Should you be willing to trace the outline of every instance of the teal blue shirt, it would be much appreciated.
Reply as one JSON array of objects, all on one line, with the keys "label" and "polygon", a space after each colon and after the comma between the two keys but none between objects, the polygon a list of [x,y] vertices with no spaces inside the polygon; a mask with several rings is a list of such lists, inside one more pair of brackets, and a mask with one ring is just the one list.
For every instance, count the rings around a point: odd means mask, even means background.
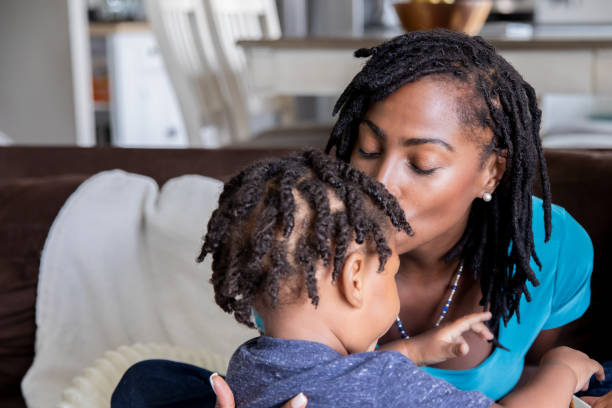
[{"label": "teal blue shirt", "polygon": [[494,400],[498,400],[512,390],[522,373],[525,355],[538,335],[543,330],[560,327],[580,317],[588,308],[590,301],[590,281],[593,264],[593,247],[588,235],[578,222],[571,217],[564,209],[556,205],[552,205],[552,232],[550,242],[544,243],[545,232],[544,227],[542,201],[534,196],[533,201],[533,230],[535,249],[542,265],[541,271],[532,259],[531,265],[540,283],[536,288],[528,282],[529,291],[532,297],[531,302],[527,302],[523,296],[520,305],[521,324],[517,323],[516,315],[511,319],[506,327],[501,323],[499,331],[499,342],[510,350],[495,349],[489,357],[476,368],[465,370],[447,370],[429,367],[423,368],[426,372],[443,379],[464,390],[478,390]]}]

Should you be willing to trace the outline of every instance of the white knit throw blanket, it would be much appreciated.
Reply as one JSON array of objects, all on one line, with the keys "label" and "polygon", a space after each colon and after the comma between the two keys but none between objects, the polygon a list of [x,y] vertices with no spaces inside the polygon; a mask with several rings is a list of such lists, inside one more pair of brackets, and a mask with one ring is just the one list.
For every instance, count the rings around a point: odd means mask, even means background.
[{"label": "white knit throw blanket", "polygon": [[208,282],[211,272],[209,259],[202,264],[195,263],[208,218],[216,206],[222,185],[218,180],[192,175],[171,179],[160,190],[151,178],[115,170],[97,174],[82,184],[67,201],[57,217],[48,235],[41,260],[36,309],[36,352],[34,362],[21,384],[28,406],[32,408],[55,406],[72,379],[108,350],[132,343],[163,343],[205,350],[222,355],[228,360],[235,348],[258,333],[241,326],[214,303],[212,284]]}]

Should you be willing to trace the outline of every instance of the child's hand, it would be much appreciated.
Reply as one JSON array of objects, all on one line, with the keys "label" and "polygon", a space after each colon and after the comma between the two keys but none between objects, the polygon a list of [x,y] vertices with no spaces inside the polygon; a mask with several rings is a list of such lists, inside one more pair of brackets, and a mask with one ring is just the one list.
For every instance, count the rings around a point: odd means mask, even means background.
[{"label": "child's hand", "polygon": [[598,381],[603,381],[605,378],[604,369],[598,362],[588,357],[585,353],[564,346],[554,348],[545,353],[541,360],[540,365],[555,364],[559,364],[567,366],[574,374],[576,378],[576,388],[574,392],[588,389],[590,379],[594,373]]},{"label": "child's hand", "polygon": [[451,323],[445,324],[409,339],[392,342],[380,347],[379,350],[394,350],[400,352],[410,359],[417,365],[426,365],[435,364],[453,358],[466,355],[469,351],[469,346],[463,337],[463,333],[472,330],[485,340],[489,340],[493,339],[493,335],[483,322],[488,320],[492,317],[490,312],[482,312],[465,316]]}]

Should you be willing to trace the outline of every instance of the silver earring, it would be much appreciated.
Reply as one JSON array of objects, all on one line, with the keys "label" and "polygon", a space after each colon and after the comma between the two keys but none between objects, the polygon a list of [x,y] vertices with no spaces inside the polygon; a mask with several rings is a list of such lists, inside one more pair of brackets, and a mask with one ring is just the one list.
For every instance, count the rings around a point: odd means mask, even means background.
[{"label": "silver earring", "polygon": [[490,202],[492,199],[492,195],[490,193],[486,192],[482,194],[482,197],[483,201],[488,202]]}]

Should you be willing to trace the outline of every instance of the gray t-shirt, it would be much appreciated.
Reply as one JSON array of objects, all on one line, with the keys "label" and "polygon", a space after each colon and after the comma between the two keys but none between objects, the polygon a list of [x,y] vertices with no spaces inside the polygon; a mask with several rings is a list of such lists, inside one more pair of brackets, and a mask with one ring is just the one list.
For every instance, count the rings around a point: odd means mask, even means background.
[{"label": "gray t-shirt", "polygon": [[237,407],[273,407],[278,406],[302,391],[308,398],[308,408],[325,407],[448,407],[467,408],[490,407],[493,401],[477,391],[461,391],[446,381],[433,377],[420,369],[400,353],[391,351],[380,351],[355,354],[344,356],[325,345],[313,342],[281,339],[261,336],[244,343],[232,356],[227,373],[227,381],[233,391]]}]

